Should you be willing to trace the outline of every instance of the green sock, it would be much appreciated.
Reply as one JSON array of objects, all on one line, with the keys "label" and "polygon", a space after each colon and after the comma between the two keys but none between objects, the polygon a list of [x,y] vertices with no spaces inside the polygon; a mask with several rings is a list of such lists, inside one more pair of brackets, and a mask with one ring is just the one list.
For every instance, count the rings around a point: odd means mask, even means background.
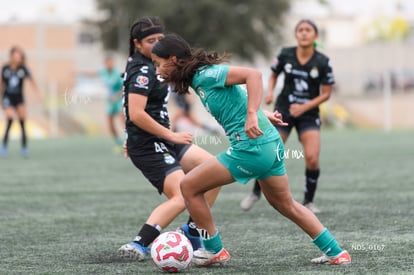
[{"label": "green sock", "polygon": [[313,241],[314,244],[325,254],[332,257],[337,255],[343,251],[334,237],[327,228],[324,228],[324,229]]},{"label": "green sock", "polygon": [[217,233],[213,236],[207,239],[202,238],[203,243],[204,247],[207,251],[213,251],[211,252],[218,253],[223,247],[223,245],[218,231],[215,232]]}]

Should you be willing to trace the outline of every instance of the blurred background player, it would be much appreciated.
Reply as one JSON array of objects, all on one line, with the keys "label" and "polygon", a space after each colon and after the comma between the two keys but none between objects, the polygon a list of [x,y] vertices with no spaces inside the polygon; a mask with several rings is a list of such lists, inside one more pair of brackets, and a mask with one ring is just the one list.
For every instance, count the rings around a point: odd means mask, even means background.
[{"label": "blurred background player", "polygon": [[2,67],[0,86],[0,90],[2,93],[2,105],[6,119],[6,124],[5,131],[2,143],[1,154],[5,158],[9,152],[7,147],[9,138],[9,132],[13,121],[14,113],[16,113],[21,127],[21,140],[22,150],[21,152],[23,157],[28,157],[29,153],[27,146],[27,136],[25,127],[26,113],[24,98],[24,80],[28,78],[33,90],[41,101],[42,95],[38,88],[37,84],[26,65],[25,55],[22,49],[16,46],[11,48],[10,53],[9,62]]},{"label": "blurred background player", "polygon": [[[319,115],[319,105],[328,100],[332,91],[332,86],[335,82],[329,58],[319,52],[315,48],[315,41],[318,36],[318,29],[316,25],[312,20],[304,19],[297,23],[295,30],[295,35],[297,42],[297,47],[283,48],[276,58],[274,63],[271,67],[272,73],[269,79],[267,94],[265,98],[265,103],[270,104],[274,102],[273,91],[275,87],[278,76],[284,72],[284,85],[281,92],[278,96],[274,109],[279,111],[282,115],[284,121],[288,123],[288,126],[276,126],[285,143],[293,127],[296,129],[299,139],[303,147],[306,167],[305,176],[306,181],[303,204],[314,213],[320,213],[320,211],[313,202],[317,186],[318,178],[320,174],[319,160],[320,146],[320,127],[321,123]],[[240,204],[241,208],[247,211],[260,199],[261,190],[257,180],[254,185],[252,193],[242,200]]]},{"label": "blurred background player", "polygon": [[[139,19],[131,26],[130,35],[129,56],[124,76],[124,104],[126,119],[126,126],[127,138],[126,143],[127,153],[133,163],[159,192],[168,198],[154,209],[132,242],[123,245],[118,249],[121,257],[142,261],[148,256],[149,246],[160,233],[162,229],[166,227],[181,213],[186,209],[180,188],[180,182],[186,173],[206,160],[212,158],[211,154],[199,147],[191,144],[192,136],[189,132],[174,132],[169,129],[169,116],[167,108],[169,93],[168,85],[162,84],[155,73],[155,69],[151,59],[151,51],[156,42],[164,37],[164,26],[159,18],[151,16]],[[195,251],[201,247],[201,241],[196,227],[190,216],[188,223],[179,228],[190,240]],[[217,188],[208,192],[207,196],[210,206],[214,201],[220,189]]]},{"label": "blurred background player", "polygon": [[171,96],[173,97],[177,107],[171,119],[171,128],[173,131],[177,131],[177,124],[180,119],[186,119],[194,126],[202,129],[209,133],[214,135],[218,135],[219,131],[210,126],[206,124],[201,122],[197,119],[192,111],[192,104],[193,106],[192,98],[192,94],[180,95],[172,92]]},{"label": "blurred background player", "polygon": [[82,74],[89,76],[99,76],[107,88],[108,93],[107,95],[106,110],[108,122],[109,129],[111,134],[115,141],[117,146],[121,148],[123,144],[123,138],[118,134],[115,120],[118,117],[120,124],[124,129],[125,123],[125,119],[122,110],[122,88],[123,82],[121,74],[121,71],[117,69],[114,65],[114,61],[112,56],[107,56],[104,61],[104,67],[95,72],[82,72]]},{"label": "blurred background player", "polygon": [[122,111],[122,88],[123,82],[121,77],[121,73],[118,69],[114,67],[114,62],[113,57],[107,56],[105,60],[105,67],[100,69],[98,72],[99,75],[102,79],[107,87],[108,91],[107,108],[108,123],[110,131],[115,141],[118,146],[122,146],[123,140],[117,132],[115,122],[115,118],[118,117],[121,124],[124,129],[125,121]]}]

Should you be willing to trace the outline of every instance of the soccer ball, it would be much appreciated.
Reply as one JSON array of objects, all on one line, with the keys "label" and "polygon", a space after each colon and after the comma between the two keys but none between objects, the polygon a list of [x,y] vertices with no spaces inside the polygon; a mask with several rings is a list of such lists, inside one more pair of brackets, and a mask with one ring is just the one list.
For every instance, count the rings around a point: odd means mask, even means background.
[{"label": "soccer ball", "polygon": [[183,270],[188,267],[192,259],[193,255],[193,249],[191,243],[186,236],[182,234],[177,232],[170,231],[160,234],[154,241],[151,247],[151,255],[153,263],[161,270],[165,272],[175,273]]}]

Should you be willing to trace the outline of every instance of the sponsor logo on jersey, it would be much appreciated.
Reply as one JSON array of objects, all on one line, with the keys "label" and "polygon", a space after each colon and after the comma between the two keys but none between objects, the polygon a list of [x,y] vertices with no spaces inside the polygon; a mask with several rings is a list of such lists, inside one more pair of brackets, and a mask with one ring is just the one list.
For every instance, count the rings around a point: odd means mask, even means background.
[{"label": "sponsor logo on jersey", "polygon": [[292,64],[288,63],[286,65],[285,63],[284,69],[286,73],[291,73],[292,69]]},{"label": "sponsor logo on jersey", "polygon": [[311,100],[307,98],[303,98],[290,94],[288,97],[289,104],[290,103],[295,103],[302,104],[306,103],[310,101]]},{"label": "sponsor logo on jersey", "polygon": [[238,169],[242,172],[247,175],[252,175],[253,173],[245,168],[244,168],[239,165],[238,164],[237,169]]},{"label": "sponsor logo on jersey", "polygon": [[148,72],[149,67],[148,66],[144,66],[140,68],[140,71],[145,74],[149,73]]},{"label": "sponsor logo on jersey", "polygon": [[304,80],[299,78],[295,78],[294,80],[295,86],[295,92],[299,92],[300,95],[302,95],[304,91],[307,91],[309,87],[308,88],[308,83]]},{"label": "sponsor logo on jersey", "polygon": [[294,75],[300,76],[306,79],[308,78],[308,74],[307,71],[300,70],[294,69],[290,72]]},{"label": "sponsor logo on jersey", "polygon": [[140,75],[138,76],[137,76],[136,80],[136,84],[134,84],[135,87],[140,88],[148,89],[149,79],[149,78],[145,76]]},{"label": "sponsor logo on jersey", "polygon": [[10,87],[8,88],[13,88],[17,87],[20,81],[19,77],[15,75],[12,75],[9,80],[8,86]]},{"label": "sponsor logo on jersey", "polygon": [[175,159],[168,153],[164,153],[164,159],[165,163],[170,164],[171,164],[175,163]]},{"label": "sponsor logo on jersey", "polygon": [[[159,75],[157,75],[157,80],[162,83],[163,82],[166,80]],[[170,90],[170,86],[168,86],[169,92]]]}]

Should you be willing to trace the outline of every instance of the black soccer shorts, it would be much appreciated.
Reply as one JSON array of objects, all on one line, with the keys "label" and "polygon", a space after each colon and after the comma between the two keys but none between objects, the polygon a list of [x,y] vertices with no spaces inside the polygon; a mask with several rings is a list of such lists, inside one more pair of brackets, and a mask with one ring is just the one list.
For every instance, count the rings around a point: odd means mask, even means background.
[{"label": "black soccer shorts", "polygon": [[142,146],[132,152],[128,152],[130,158],[133,163],[143,174],[159,192],[161,194],[163,190],[165,178],[171,173],[182,168],[180,164],[180,160],[191,145],[176,144],[160,139],[153,139],[149,142],[147,142]]},{"label": "black soccer shorts", "polygon": [[19,94],[13,95],[4,94],[2,101],[2,105],[4,108],[11,107],[16,107],[24,103],[23,95]]},{"label": "black soccer shorts", "polygon": [[287,136],[289,135],[293,127],[295,127],[298,135],[300,138],[300,135],[304,132],[308,130],[317,130],[319,131],[321,126],[321,122],[319,116],[316,116],[302,115],[298,117],[294,117],[290,115],[288,115],[282,114],[284,122],[288,123],[288,126],[278,126],[280,125],[275,126],[280,133],[282,133]]}]

